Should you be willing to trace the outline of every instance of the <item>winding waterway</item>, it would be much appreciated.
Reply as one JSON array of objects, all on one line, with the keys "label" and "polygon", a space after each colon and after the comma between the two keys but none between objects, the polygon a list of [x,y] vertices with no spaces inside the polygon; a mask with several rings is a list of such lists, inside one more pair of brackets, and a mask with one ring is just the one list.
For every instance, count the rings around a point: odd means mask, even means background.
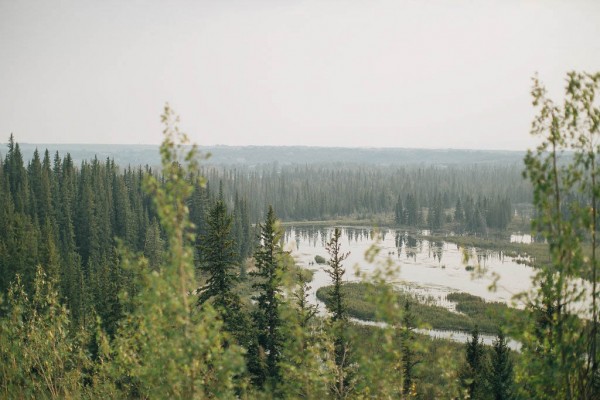
[{"label": "winding waterway", "polygon": [[[447,294],[454,292],[466,292],[483,298],[490,301],[502,301],[518,307],[522,304],[512,302],[513,296],[530,289],[532,276],[535,272],[531,267],[518,263],[516,259],[504,255],[500,252],[471,248],[463,248],[455,244],[443,241],[432,241],[419,238],[418,234],[410,233],[403,230],[383,229],[378,232],[370,228],[342,227],[341,250],[350,253],[344,264],[346,269],[345,280],[350,282],[362,280],[360,275],[371,276],[378,267],[390,261],[400,272],[388,278],[388,282],[403,290],[407,290],[426,301],[454,310],[455,304],[446,299]],[[284,238],[286,250],[290,250],[298,265],[315,271],[313,280],[310,284],[309,301],[318,305],[322,313],[326,308],[316,297],[316,290],[331,283],[323,265],[315,264],[315,256],[330,258],[324,246],[334,232],[332,227],[296,227],[287,227]],[[444,337],[452,335],[454,340],[463,341],[468,340],[468,335],[458,332],[430,331],[431,336]],[[380,250],[373,263],[365,262],[365,252],[376,242]],[[495,291],[488,290],[495,280]],[[484,340],[489,343],[493,338],[489,337]]]},{"label": "winding waterway", "polygon": [[[378,263],[384,263],[390,259],[399,269],[399,273],[388,281],[397,286],[426,297],[441,305],[452,308],[445,298],[448,293],[459,291],[469,293],[491,301],[499,301],[510,303],[514,295],[530,289],[533,268],[519,263],[517,259],[503,255],[502,252],[470,248],[463,248],[453,243],[420,239],[417,235],[402,231],[387,229],[380,230],[377,244],[380,250],[373,263],[365,262],[365,253],[375,242],[378,233],[372,229],[349,227],[342,227],[341,250],[350,253],[344,264],[346,271],[345,277],[347,281],[361,281],[354,271],[369,275],[375,271]],[[325,244],[331,237],[334,228],[288,227],[285,233],[285,245],[300,266],[313,270],[312,293],[318,289],[331,283],[324,269],[325,266],[314,263],[316,255],[329,259]],[[488,290],[496,275],[498,277],[494,291]],[[470,256],[465,260],[465,252]]]}]

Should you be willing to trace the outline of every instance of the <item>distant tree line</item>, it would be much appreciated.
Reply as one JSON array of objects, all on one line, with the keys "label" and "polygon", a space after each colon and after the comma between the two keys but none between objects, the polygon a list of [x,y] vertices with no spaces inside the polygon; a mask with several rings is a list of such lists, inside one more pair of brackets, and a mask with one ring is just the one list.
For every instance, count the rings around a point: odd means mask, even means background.
[{"label": "distant tree line", "polygon": [[[449,221],[446,214],[453,218],[453,211],[459,200],[464,210],[471,212],[476,208],[468,207],[471,203],[477,207],[487,227],[502,228],[511,204],[532,203],[531,184],[522,178],[522,167],[515,165],[469,165],[444,167],[436,166],[388,166],[358,165],[350,162],[346,164],[268,165],[241,168],[227,167],[206,167],[201,172],[211,182],[222,182],[227,197],[225,202],[233,204],[235,192],[246,199],[250,220],[257,221],[264,217],[264,204],[272,204],[282,220],[322,220],[340,218],[370,218],[377,215],[387,215],[391,224],[399,212],[407,214],[404,224],[412,226],[442,226]],[[460,224],[466,231],[476,230],[479,222],[469,221],[472,215],[465,215]],[[433,210],[430,222],[427,209]],[[398,210],[399,198],[404,211]]]},{"label": "distant tree line", "polygon": [[404,199],[399,195],[394,208],[394,222],[398,225],[417,227],[426,227],[433,230],[445,228],[450,228],[460,233],[487,234],[488,228],[501,230],[505,229],[511,220],[513,213],[510,198],[498,196],[490,198],[481,195],[476,201],[468,194],[462,199],[458,198],[454,207],[449,209],[445,207],[442,194],[435,193],[433,199],[428,208],[423,208],[418,202],[416,194],[408,193]]}]

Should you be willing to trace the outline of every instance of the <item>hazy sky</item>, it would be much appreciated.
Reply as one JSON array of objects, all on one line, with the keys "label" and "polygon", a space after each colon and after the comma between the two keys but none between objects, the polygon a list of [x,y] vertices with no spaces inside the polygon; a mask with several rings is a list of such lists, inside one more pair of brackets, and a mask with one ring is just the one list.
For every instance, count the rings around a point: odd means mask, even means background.
[{"label": "hazy sky", "polygon": [[560,95],[567,70],[600,71],[600,1],[554,0],[360,0],[168,1],[0,0],[0,142],[5,142],[12,131],[20,142],[59,143],[160,143],[161,137],[160,113],[166,100],[181,116],[183,129],[200,145],[289,145],[457,148],[524,149],[533,144],[528,132],[533,113],[529,93],[531,76],[537,71],[556,97]]}]

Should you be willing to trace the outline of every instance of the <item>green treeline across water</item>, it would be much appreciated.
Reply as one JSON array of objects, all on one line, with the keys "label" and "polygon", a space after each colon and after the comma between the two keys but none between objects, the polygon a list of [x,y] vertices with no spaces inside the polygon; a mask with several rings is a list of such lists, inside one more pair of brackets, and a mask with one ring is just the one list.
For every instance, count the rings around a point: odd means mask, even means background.
[{"label": "green treeline across water", "polygon": [[[263,218],[264,204],[272,204],[282,219],[287,221],[320,220],[343,218],[367,219],[382,214],[386,216],[388,223],[394,223],[398,200],[408,210],[412,203],[415,218],[402,223],[425,227],[445,224],[447,217],[454,221],[454,208],[459,202],[466,211],[471,211],[469,203],[482,206],[481,212],[485,213],[484,204],[501,201],[510,203],[508,209],[514,213],[514,206],[528,204],[532,201],[532,192],[530,183],[522,178],[523,167],[519,165],[509,165],[419,166],[376,166],[347,163],[343,164],[301,165],[263,165],[250,168],[211,167],[201,170],[210,182],[222,182],[225,191],[230,197],[237,193],[247,199],[251,219],[256,220]],[[426,218],[428,208],[447,210],[440,223]]]}]

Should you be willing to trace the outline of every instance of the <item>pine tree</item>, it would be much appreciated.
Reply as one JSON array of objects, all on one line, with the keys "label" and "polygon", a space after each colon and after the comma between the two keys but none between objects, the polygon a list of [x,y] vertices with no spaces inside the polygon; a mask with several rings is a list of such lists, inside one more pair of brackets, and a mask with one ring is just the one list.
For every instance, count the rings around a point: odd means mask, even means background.
[{"label": "pine tree", "polygon": [[237,278],[236,274],[233,270],[237,263],[237,256],[235,252],[235,243],[232,237],[232,216],[228,214],[224,201],[220,199],[215,202],[210,210],[206,220],[207,232],[203,236],[201,240],[201,258],[200,269],[208,275],[207,282],[199,291],[199,303],[201,304],[212,298],[215,298],[215,303],[226,307],[225,299],[231,295],[232,288]]},{"label": "pine tree", "polygon": [[254,376],[254,382],[261,386],[268,382],[271,386],[276,386],[280,377],[280,362],[284,339],[282,333],[283,322],[280,315],[280,310],[282,299],[282,277],[284,270],[282,259],[281,234],[272,206],[269,206],[265,222],[260,225],[260,241],[255,254],[255,262],[257,271],[252,274],[258,278],[258,282],[252,285],[259,293],[252,298],[257,301],[257,309],[253,315],[257,333],[257,342],[250,352],[249,367]]},{"label": "pine tree", "polygon": [[489,369],[490,373],[488,379],[494,400],[511,400],[515,398],[513,384],[513,366],[510,354],[510,350],[507,345],[504,335],[501,331],[493,344],[493,350],[491,354],[491,365]]},{"label": "pine tree", "polygon": [[235,250],[236,244],[232,236],[232,217],[227,211],[224,200],[218,199],[208,213],[206,224],[207,230],[201,241],[201,253],[200,268],[207,276],[207,282],[199,291],[198,303],[201,305],[210,300],[223,320],[224,330],[232,334],[239,344],[247,347],[249,345],[248,328],[249,322],[242,307],[242,303],[239,297],[234,291],[234,286],[237,281],[238,259]]},{"label": "pine tree", "polygon": [[463,223],[465,218],[465,214],[460,198],[458,198],[456,204],[454,214],[454,221],[460,224],[462,224]]},{"label": "pine tree", "polygon": [[332,280],[333,288],[331,298],[332,305],[331,314],[331,320],[334,332],[334,352],[336,368],[336,381],[333,390],[334,395],[339,399],[344,399],[348,397],[352,385],[349,370],[351,354],[350,351],[351,347],[348,336],[348,320],[347,309],[342,291],[343,280],[343,276],[345,272],[342,262],[348,257],[349,253],[342,253],[340,239],[342,231],[336,227],[330,240],[326,245],[326,249],[330,256],[328,263],[328,267],[327,272]]},{"label": "pine tree", "polygon": [[342,253],[340,241],[341,231],[339,228],[335,228],[332,236],[330,240],[326,245],[326,249],[330,256],[328,264],[327,272],[331,279],[333,284],[332,299],[333,308],[332,310],[332,322],[335,322],[339,320],[347,320],[347,309],[344,303],[344,297],[341,288],[343,284],[343,276],[345,272],[342,262],[348,257],[349,253]]},{"label": "pine tree", "polygon": [[143,254],[148,260],[148,265],[151,270],[158,271],[162,263],[164,256],[164,242],[161,237],[160,227],[156,219],[154,219],[146,231]]},{"label": "pine tree", "polygon": [[467,342],[465,349],[465,362],[459,374],[462,386],[466,389],[470,399],[478,399],[482,397],[482,394],[485,390],[485,379],[486,375],[485,370],[486,365],[485,360],[485,349],[483,343],[480,341],[478,328],[476,326],[472,332],[471,340]]},{"label": "pine tree", "polygon": [[403,224],[404,220],[404,210],[402,202],[401,195],[398,195],[397,201],[395,207],[395,223],[398,225]]},{"label": "pine tree", "polygon": [[401,341],[401,356],[403,377],[402,388],[402,395],[407,396],[414,392],[415,378],[415,374],[414,367],[421,361],[418,360],[416,352],[414,348],[416,338],[415,335],[415,317],[411,310],[410,303],[408,299],[407,299],[404,304],[400,337]]}]

